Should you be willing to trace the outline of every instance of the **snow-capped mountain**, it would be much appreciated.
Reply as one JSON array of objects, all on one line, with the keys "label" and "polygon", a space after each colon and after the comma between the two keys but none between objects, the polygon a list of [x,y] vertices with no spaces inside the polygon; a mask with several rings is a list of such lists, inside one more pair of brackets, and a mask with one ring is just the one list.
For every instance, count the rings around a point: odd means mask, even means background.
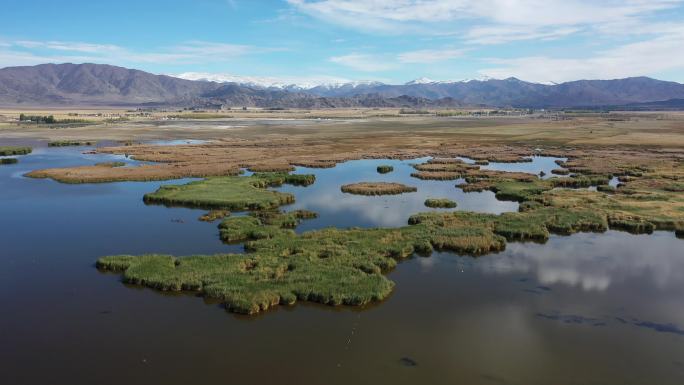
[{"label": "snow-capped mountain", "polygon": [[220,83],[234,83],[249,87],[262,88],[269,88],[293,91],[303,91],[318,88],[332,90],[342,88],[356,88],[362,86],[375,86],[383,84],[376,81],[352,81],[347,79],[327,76],[323,76],[302,78],[282,78],[270,77],[242,76],[227,74],[204,73],[198,72],[186,72],[181,74],[171,75],[175,77],[188,80],[197,80],[210,81]]},{"label": "snow-capped mountain", "polygon": [[135,105],[152,103],[179,106],[218,105],[300,108],[369,107],[480,106],[565,107],[610,106],[678,100],[684,100],[684,84],[662,81],[645,77],[604,80],[581,80],[552,85],[527,82],[515,78],[443,82],[421,79],[405,84],[393,85],[370,81],[349,81],[331,78],[279,79],[198,74],[184,74],[185,78],[213,80],[213,82],[183,79],[115,66],[89,63],[80,64],[64,63],[32,66],[10,67],[0,69],[0,104],[11,105]]},{"label": "snow-capped mountain", "polygon": [[426,77],[421,77],[405,83],[405,85],[428,84],[434,83],[438,82],[434,80]]}]

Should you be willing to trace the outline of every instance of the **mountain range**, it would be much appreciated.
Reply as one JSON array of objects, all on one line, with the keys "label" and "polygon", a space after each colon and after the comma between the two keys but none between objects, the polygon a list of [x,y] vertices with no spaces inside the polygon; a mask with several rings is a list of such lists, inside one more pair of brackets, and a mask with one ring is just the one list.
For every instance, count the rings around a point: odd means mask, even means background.
[{"label": "mountain range", "polygon": [[184,107],[248,106],[253,107],[310,108],[360,107],[406,107],[411,108],[476,106],[541,108],[590,107],[618,105],[681,105],[681,103],[663,103],[670,100],[684,99],[684,84],[642,77],[608,80],[581,80],[557,84],[543,84],[527,82],[514,78],[442,82],[420,79],[400,85],[385,84],[378,82],[358,82],[310,85],[265,85],[252,82],[241,83],[183,79],[178,77],[153,74],[139,70],[101,64],[76,64],[66,63],[0,68],[0,105],[11,106],[139,106],[150,105]]}]

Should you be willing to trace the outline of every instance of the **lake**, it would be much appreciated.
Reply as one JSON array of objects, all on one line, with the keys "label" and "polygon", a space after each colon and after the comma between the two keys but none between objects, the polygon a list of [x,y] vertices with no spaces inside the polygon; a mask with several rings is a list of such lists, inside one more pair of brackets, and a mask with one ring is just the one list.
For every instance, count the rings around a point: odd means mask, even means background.
[{"label": "lake", "polygon": [[[156,253],[182,255],[242,252],[242,246],[221,243],[216,224],[197,221],[203,210],[144,205],[142,196],[164,184],[184,183],[188,180],[71,185],[22,177],[27,170],[116,161],[135,162],[120,156],[82,154],[91,147],[47,148],[45,143],[4,141],[0,145],[30,144],[35,152],[19,158],[19,164],[0,166],[0,262],[0,305],[0,384],[240,383],[358,384],[682,384],[684,373],[684,242],[666,231],[642,236],[614,231],[551,237],[546,244],[508,243],[506,251],[476,258],[436,252],[429,257],[412,257],[388,275],[397,285],[389,299],[365,308],[332,307],[301,302],[292,307],[278,307],[253,317],[227,313],[220,305],[188,293],[172,294],[121,284],[119,275],[98,272],[93,263],[102,255]],[[284,210],[305,208],[320,213],[318,218],[302,222],[297,232],[327,227],[393,227],[405,225],[409,214],[433,210],[423,206],[426,197],[449,198],[459,203],[456,209],[495,213],[517,211],[518,203],[498,201],[491,192],[464,193],[454,186],[461,181],[423,181],[410,177],[414,160],[363,160],[346,162],[331,169],[297,169],[297,173],[316,173],[316,183],[307,187],[284,186],[279,189],[296,195],[296,202]],[[419,187],[416,193],[377,197],[342,194],[340,185],[362,181],[392,181]],[[537,172],[556,167],[555,158],[535,157],[532,162],[502,165],[506,171]],[[380,175],[375,168],[383,163],[392,165],[395,172]]]}]

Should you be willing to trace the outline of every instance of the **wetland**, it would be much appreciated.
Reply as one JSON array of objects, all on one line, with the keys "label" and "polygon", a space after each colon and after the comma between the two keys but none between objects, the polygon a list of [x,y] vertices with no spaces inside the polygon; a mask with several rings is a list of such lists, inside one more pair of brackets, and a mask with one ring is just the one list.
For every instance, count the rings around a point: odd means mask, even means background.
[{"label": "wetland", "polygon": [[[2,320],[2,366],[8,383],[65,382],[77,378],[83,383],[159,382],[174,383],[225,381],[264,382],[273,377],[262,368],[265,362],[287,382],[308,383],[559,383],[650,383],[657,372],[660,384],[678,384],[684,373],[684,259],[682,255],[684,214],[682,150],[675,148],[599,147],[547,142],[528,145],[506,141],[464,145],[462,135],[427,137],[428,146],[394,143],[378,150],[338,142],[334,152],[322,137],[328,130],[305,134],[316,139],[311,143],[296,135],[285,141],[247,136],[237,139],[182,137],[138,141],[129,146],[74,130],[84,146],[49,146],[49,141],[70,138],[0,139],[3,148],[33,148],[17,162],[0,167],[2,227],[2,304],[9,315]],[[389,188],[402,194],[377,196],[377,187]],[[362,184],[362,193],[345,193],[344,187]],[[113,361],[128,367],[126,371],[110,371]],[[36,349],[48,352],[38,360],[29,358]]]}]

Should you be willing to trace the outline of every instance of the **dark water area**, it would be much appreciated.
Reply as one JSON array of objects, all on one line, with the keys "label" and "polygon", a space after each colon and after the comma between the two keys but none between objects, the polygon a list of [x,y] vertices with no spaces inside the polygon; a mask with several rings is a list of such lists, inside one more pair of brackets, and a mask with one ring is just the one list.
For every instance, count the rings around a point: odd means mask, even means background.
[{"label": "dark water area", "polygon": [[[305,303],[273,309],[255,317],[237,316],[191,293],[172,294],[121,284],[119,275],[98,272],[93,265],[98,256],[115,254],[166,253],[177,255],[241,252],[240,246],[221,244],[216,224],[197,221],[203,210],[143,205],[142,195],[165,183],[182,183],[186,181],[70,185],[21,177],[28,170],[120,160],[117,156],[81,154],[89,148],[37,148],[14,165],[0,166],[0,384],[202,384],[206,383],[385,384],[682,384],[684,373],[684,242],[666,231],[643,236],[617,232],[552,237],[546,244],[509,243],[504,252],[475,258],[443,253],[411,258],[388,275],[398,285],[388,300],[365,308],[331,307]],[[296,194],[297,202],[285,209],[306,208],[320,212],[320,218],[304,222],[298,231],[329,226],[403,226],[411,213],[431,210],[422,205],[426,197],[446,197],[458,202],[457,210],[474,210],[494,213],[517,210],[517,203],[499,201],[487,193],[464,193],[454,187],[457,181],[435,182],[410,178],[410,161],[347,161],[334,169],[297,170],[317,173],[317,183],[308,187],[282,187]],[[362,197],[339,193],[341,184],[370,180],[397,181],[418,187],[418,192],[390,197]],[[396,171],[381,176],[375,170],[378,164],[393,164]]]}]

